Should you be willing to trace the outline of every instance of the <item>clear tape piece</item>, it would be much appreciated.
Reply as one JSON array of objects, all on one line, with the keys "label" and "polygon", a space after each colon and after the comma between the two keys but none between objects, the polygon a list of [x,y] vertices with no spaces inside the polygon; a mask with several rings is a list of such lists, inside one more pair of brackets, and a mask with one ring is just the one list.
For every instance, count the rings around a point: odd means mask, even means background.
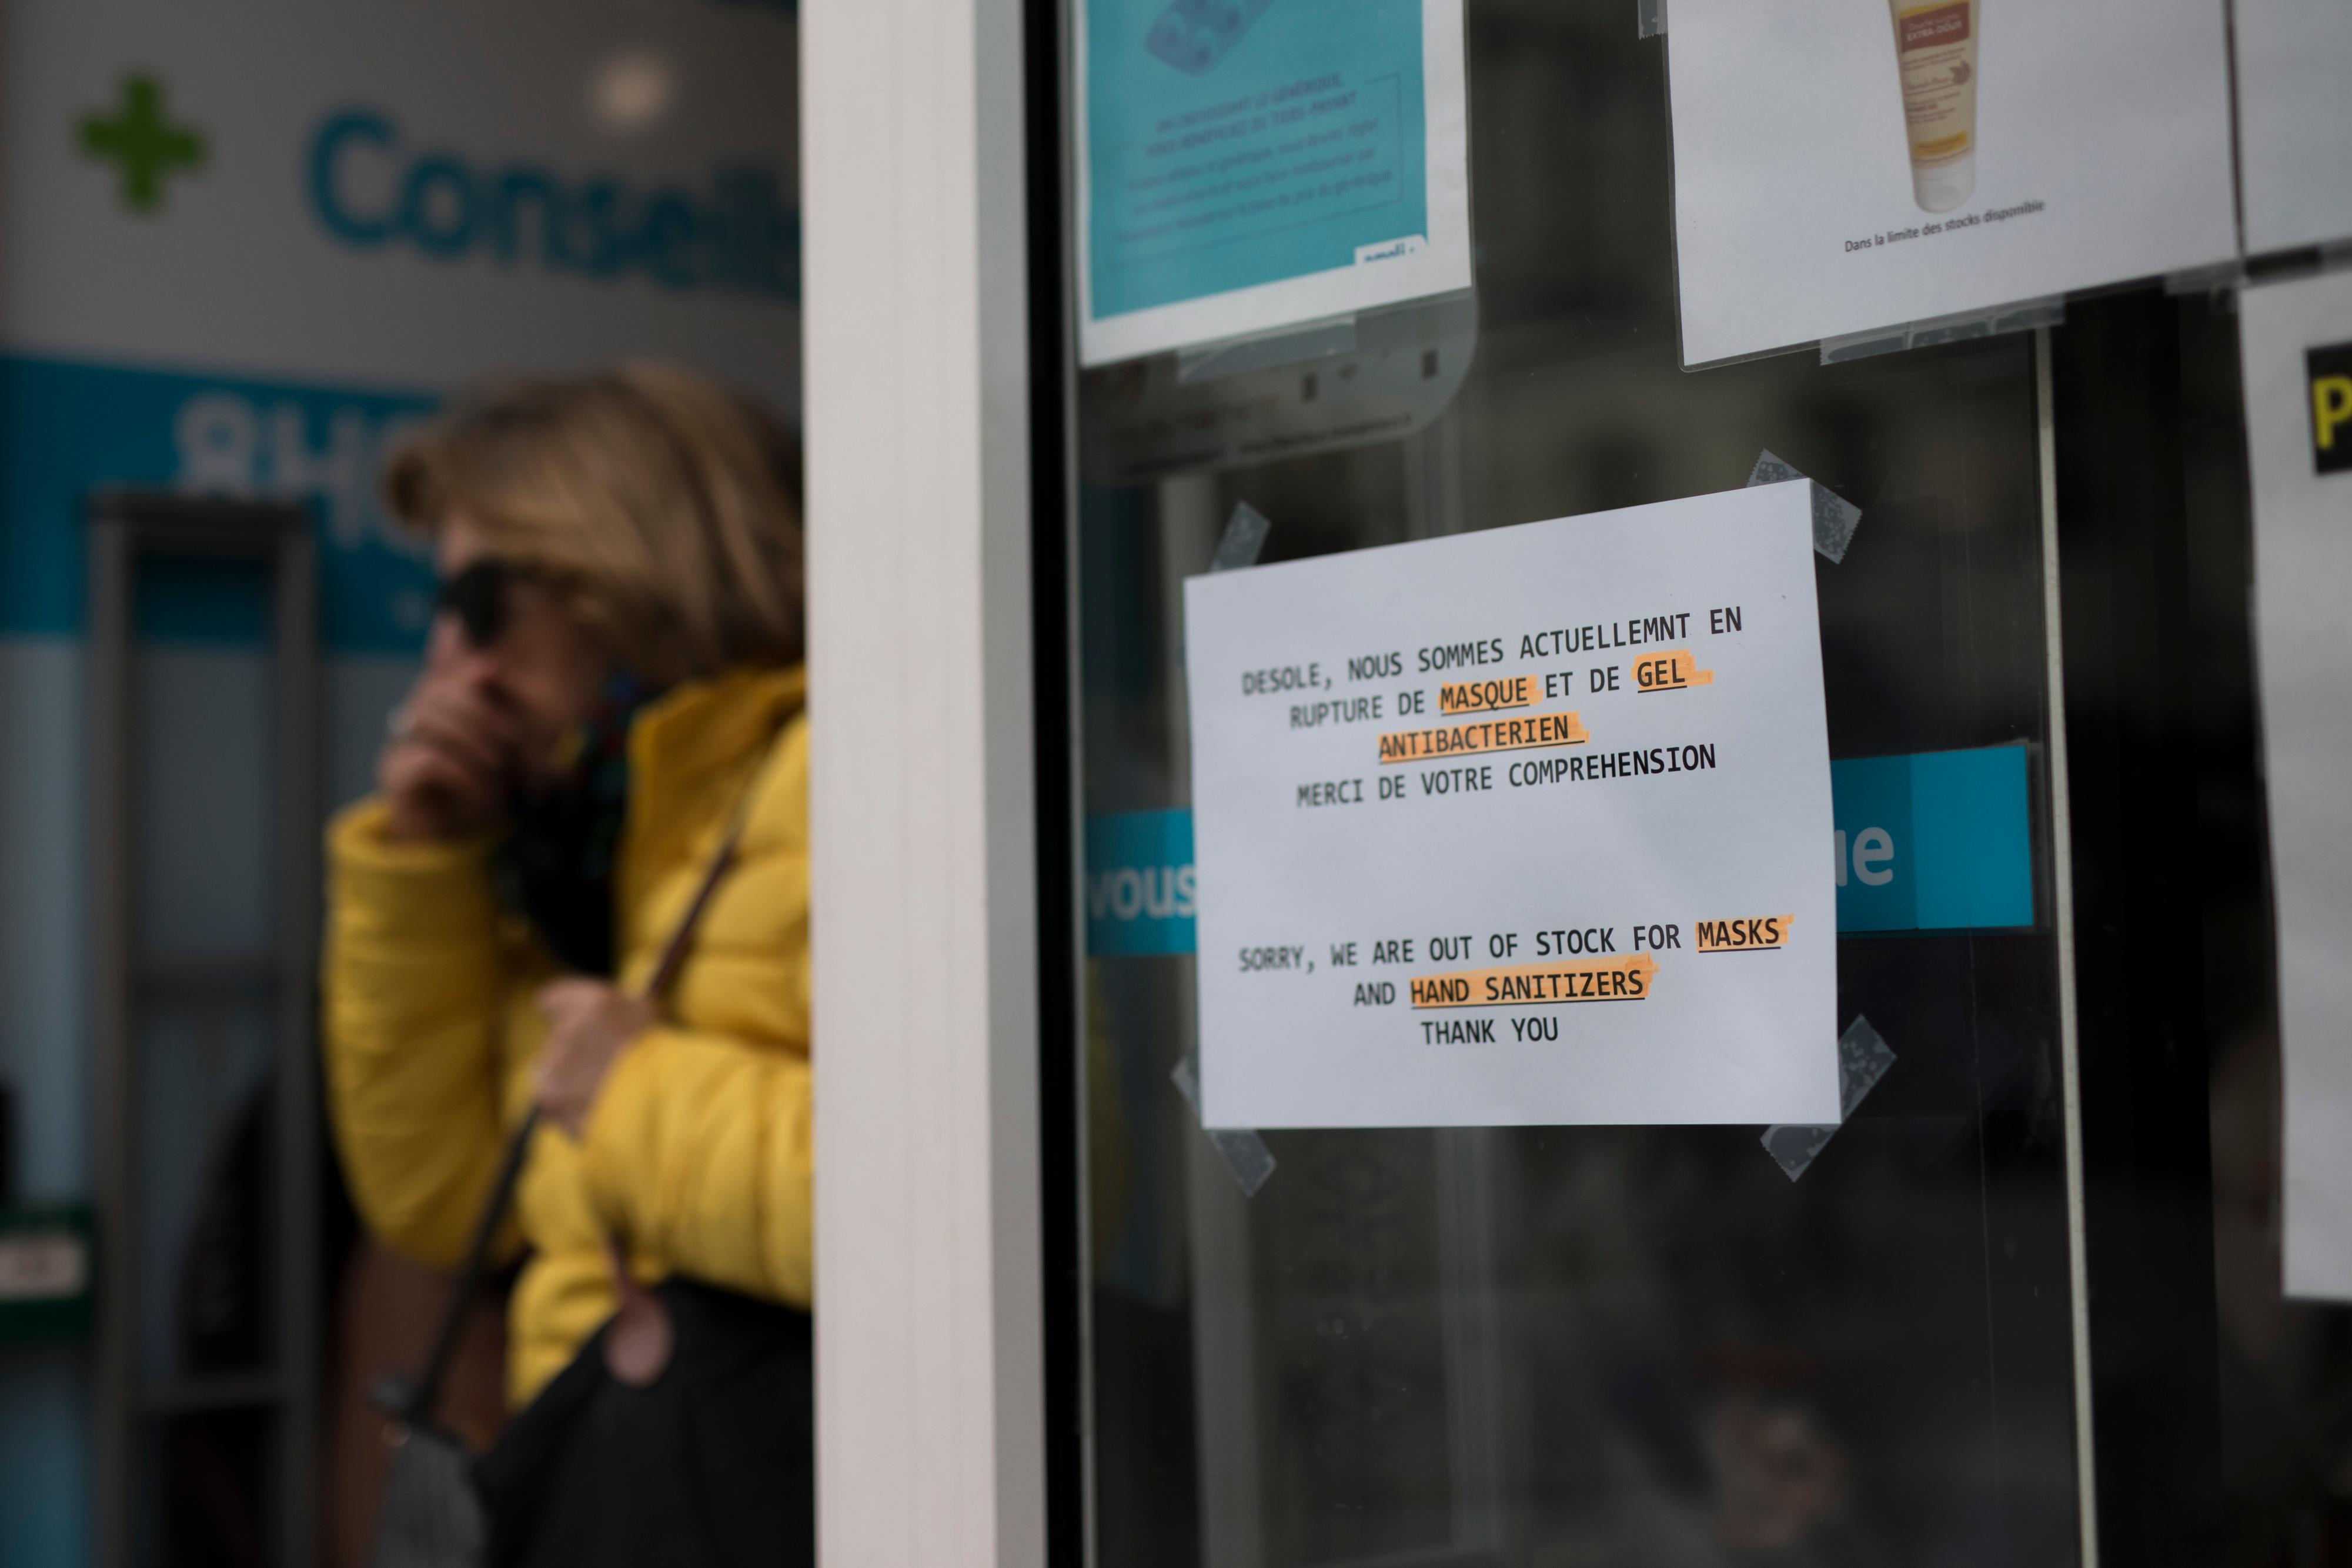
[{"label": "clear tape piece", "polygon": [[[1276,1161],[1257,1132],[1245,1129],[1202,1128],[1246,1197],[1253,1198],[1275,1171]],[[1237,502],[1219,541],[1208,570],[1213,572],[1242,569],[1254,565],[1270,531],[1270,520],[1245,502]],[[1171,1071],[1171,1079],[1198,1120],[1200,1114],[1196,1046]]]},{"label": "clear tape piece", "polygon": [[1267,518],[1245,502],[1237,502],[1228,519],[1208,569],[1213,572],[1243,569],[1255,564],[1272,526]]},{"label": "clear tape piece", "polygon": [[2236,257],[2223,262],[2168,274],[2162,279],[2165,291],[2168,297],[2231,292],[2244,286],[2248,277],[2244,263]]},{"label": "clear tape piece", "polygon": [[1838,1040],[1842,1123],[1836,1125],[1778,1124],[1766,1128],[1759,1142],[1792,1182],[1801,1177],[1843,1124],[1895,1062],[1895,1055],[1864,1015],[1858,1015]]},{"label": "clear tape piece", "polygon": [[1667,26],[1666,0],[1637,0],[1637,37],[1644,38],[1664,35]]},{"label": "clear tape piece", "polygon": [[[1816,482],[1811,482],[1813,546],[1817,552],[1834,563],[1841,564],[1862,518],[1862,509]],[[1809,477],[1766,449],[1760,452],[1746,483],[1748,487]]]},{"label": "clear tape piece", "polygon": [[[1257,1132],[1243,1129],[1202,1129],[1214,1145],[1246,1197],[1254,1197],[1274,1173],[1277,1162]],[[1171,1072],[1171,1079],[1197,1118],[1199,1114],[1197,1049],[1189,1051]]]},{"label": "clear tape piece", "polygon": [[1187,385],[1357,352],[1360,347],[1357,318],[1352,315],[1182,350],[1178,353],[1177,382]]},{"label": "clear tape piece", "polygon": [[[1270,520],[1245,502],[1237,502],[1219,539],[1207,570],[1212,572],[1243,569],[1254,565],[1270,530]],[[1180,633],[1176,657],[1180,664],[1185,662],[1185,653]]]},{"label": "clear tape piece", "polygon": [[1828,365],[1906,350],[2063,324],[2065,301],[2061,295],[1821,340],[1819,347],[1820,363]]}]

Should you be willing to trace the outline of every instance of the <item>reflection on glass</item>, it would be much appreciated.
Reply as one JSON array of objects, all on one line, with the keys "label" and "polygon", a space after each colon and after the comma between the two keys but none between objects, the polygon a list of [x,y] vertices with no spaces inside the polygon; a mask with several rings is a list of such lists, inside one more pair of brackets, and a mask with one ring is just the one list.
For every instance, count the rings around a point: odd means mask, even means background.
[{"label": "reflection on glass", "polygon": [[[2054,948],[2049,931],[2036,419],[2030,339],[2008,338],[1831,367],[1791,356],[1687,376],[1676,367],[1662,58],[1619,0],[1473,0],[1468,30],[1478,272],[1474,356],[1444,413],[1335,448],[1265,462],[1225,432],[1204,467],[1111,461],[1155,365],[1090,379],[1081,395],[1081,449],[1093,454],[1080,510],[1086,809],[1091,817],[1187,804],[1180,582],[1206,567],[1227,514],[1244,500],[1273,520],[1264,559],[1289,559],[1737,487],[1768,447],[1864,509],[1843,564],[1817,561],[1832,755],[1843,758],[2022,743],[2029,748],[2038,927],[1850,936],[1841,943],[1841,1019],[1866,1014],[1895,1057],[1858,1112],[1793,1182],[1748,1128],[1265,1132],[1278,1169],[1246,1199],[1169,1080],[1193,1040],[1191,955],[1095,956],[1088,964],[1086,1064],[1096,1547],[1104,1565],[2069,1563],[2076,1541]],[[1249,371],[1287,410],[1327,390],[1329,360]]]}]

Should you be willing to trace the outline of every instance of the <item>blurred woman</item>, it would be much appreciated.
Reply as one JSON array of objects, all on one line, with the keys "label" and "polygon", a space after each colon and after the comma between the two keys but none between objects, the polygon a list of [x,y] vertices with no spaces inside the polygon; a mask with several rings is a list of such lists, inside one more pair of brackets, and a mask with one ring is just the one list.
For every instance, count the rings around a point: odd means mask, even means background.
[{"label": "blurred woman", "polygon": [[[647,1285],[688,1282],[710,1301],[779,1304],[772,1316],[667,1295],[681,1352],[697,1322],[728,1320],[727,1335],[804,1336],[812,1287],[807,783],[798,475],[790,444],[755,406],[687,371],[637,365],[584,378],[517,382],[460,404],[390,458],[385,490],[394,515],[431,541],[441,585],[424,670],[388,727],[375,794],[331,825],[326,992],[327,1066],[335,1132],[358,1210],[381,1240],[445,1270],[463,1253],[511,1129],[540,1109],[513,1212],[525,1260],[510,1297],[509,1396],[522,1411],[560,1379],[588,1379],[591,1342],[627,1385],[658,1385],[671,1350],[666,1317],[632,1350],[601,1329]],[[610,1474],[589,1474],[526,1544],[529,1562],[624,1561],[658,1538],[665,1561],[692,1561],[679,1530],[730,1527],[654,1517],[695,1500],[603,1497]],[[663,998],[643,995],[649,971],[732,832],[732,853]],[[628,1440],[675,1469],[679,1435],[648,1427]],[[767,1561],[805,1560],[805,1541],[753,1542]],[[538,1468],[579,1469],[569,1433]],[[772,1479],[788,1498],[805,1496],[804,1473]]]}]

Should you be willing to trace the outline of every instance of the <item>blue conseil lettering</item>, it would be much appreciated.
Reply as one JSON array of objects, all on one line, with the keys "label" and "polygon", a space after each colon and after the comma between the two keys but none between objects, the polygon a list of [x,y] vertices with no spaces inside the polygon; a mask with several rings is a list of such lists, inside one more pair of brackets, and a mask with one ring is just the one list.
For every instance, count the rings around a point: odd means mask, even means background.
[{"label": "blue conseil lettering", "polygon": [[403,186],[400,212],[400,225],[427,255],[446,259],[460,257],[472,246],[477,225],[474,187],[467,167],[453,155],[436,154],[420,158],[410,169]]},{"label": "blue conseil lettering", "polygon": [[314,137],[309,163],[310,191],[312,207],[331,234],[349,244],[371,247],[389,239],[393,226],[387,217],[364,217],[355,214],[343,199],[337,173],[347,155],[370,147],[384,150],[395,141],[395,131],[387,120],[367,110],[341,112],[327,120]]},{"label": "blue conseil lettering", "polygon": [[782,203],[781,180],[773,167],[751,163],[719,166],[701,188],[673,181],[640,190],[610,174],[569,178],[555,169],[524,159],[490,166],[446,147],[411,152],[393,118],[373,109],[353,108],[329,116],[312,136],[307,165],[308,195],[321,226],[338,242],[366,251],[406,246],[428,259],[454,265],[484,256],[503,267],[535,265],[544,271],[610,281],[636,274],[666,289],[719,291],[793,300],[798,294],[799,219]]}]

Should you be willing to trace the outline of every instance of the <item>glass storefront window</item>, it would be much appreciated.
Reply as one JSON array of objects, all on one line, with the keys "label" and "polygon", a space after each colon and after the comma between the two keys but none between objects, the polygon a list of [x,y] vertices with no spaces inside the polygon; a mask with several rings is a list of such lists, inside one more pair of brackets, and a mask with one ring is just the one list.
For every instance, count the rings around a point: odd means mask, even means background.
[{"label": "glass storefront window", "polygon": [[[1077,1065],[1083,1125],[1087,1561],[1108,1565],[2065,1563],[2084,1550],[2075,1289],[2070,1282],[2068,1143],[2053,789],[2055,643],[2044,557],[2070,495],[2125,506],[2113,475],[2061,474],[2060,445],[2188,431],[2144,455],[2187,543],[2121,612],[2200,648],[2197,703],[2231,758],[2251,754],[2244,658],[2242,459],[2218,426],[2235,418],[2226,301],[2074,302],[2078,322],[1832,363],[1810,350],[1686,373],[1678,354],[1664,54],[1624,0],[1469,0],[1466,22],[1475,291],[1359,317],[1349,336],[1186,363],[1172,355],[1077,374],[1076,532],[1083,815],[1098,857],[1190,831],[1181,581],[1208,569],[1237,505],[1269,520],[1261,561],[1290,559],[1732,489],[1768,452],[1862,509],[1843,561],[1815,560],[1832,763],[2011,747],[2022,758],[2032,919],[1991,929],[1922,914],[1906,926],[1841,922],[1838,1017],[1866,1019],[1894,1060],[1844,1125],[1792,1176],[1748,1127],[1265,1131],[1275,1174],[1248,1196],[1171,1080],[1195,1045],[1194,956],[1175,940],[1097,944],[1087,961]],[[2273,1041],[2216,1057],[2214,1173],[2225,1333],[2247,1333],[2229,1292],[2277,1307],[2260,1249]],[[2346,1469],[2289,1505],[2263,1501],[2253,1456],[2283,1428],[2250,1393],[2264,1374],[2235,1364],[2226,1377],[2232,1562],[2338,1562]],[[2208,764],[2216,876],[2179,912],[2226,934],[2248,974],[2266,961],[2252,768]],[[2265,1351],[2296,1422],[2318,1413],[2343,1314],[2293,1311],[2294,1349]],[[2095,1279],[2206,1290],[2195,1260],[2172,1271],[2110,1251]],[[2094,363],[2114,332],[2158,341],[2169,381]],[[2224,986],[2210,999],[2215,1025],[2262,1035],[2261,998]],[[2201,1149],[2165,1202],[2190,1230],[2206,1219]],[[1178,892],[1142,877],[1134,901],[1144,916],[1175,914]],[[2155,421],[2066,413],[2075,404],[2165,404]],[[1114,858],[1087,865],[1088,899],[1115,906]],[[2304,1437],[2296,1465],[2344,1464],[2345,1448]],[[2171,1322],[2211,1355],[2210,1317]],[[2133,1452],[2132,1415],[2118,1406],[2117,1456]]]}]

